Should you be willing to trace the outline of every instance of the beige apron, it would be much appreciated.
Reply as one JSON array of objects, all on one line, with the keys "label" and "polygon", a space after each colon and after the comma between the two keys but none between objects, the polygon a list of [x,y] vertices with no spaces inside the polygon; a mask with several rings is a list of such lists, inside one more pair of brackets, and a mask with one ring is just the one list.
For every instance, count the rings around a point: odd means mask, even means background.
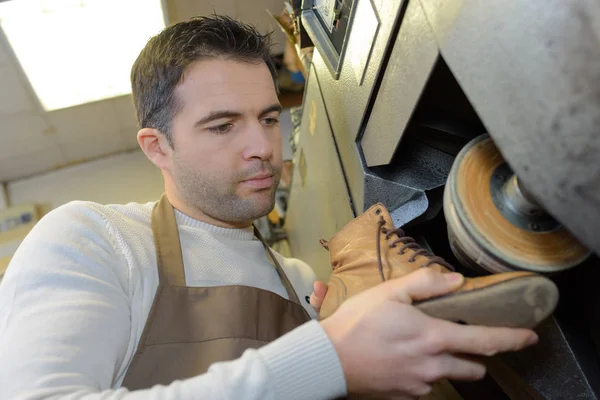
[{"label": "beige apron", "polygon": [[123,386],[131,390],[147,388],[157,384],[167,385],[176,380],[195,376],[206,372],[210,365],[216,362],[239,358],[246,349],[259,347],[272,341],[308,321],[310,317],[301,304],[288,278],[259,232],[255,229],[255,234],[261,240],[278,273],[290,300],[269,291],[247,286],[186,287],[180,240],[174,210],[164,194],[152,211],[152,224],[158,267],[159,285],[136,352],[123,382]]}]

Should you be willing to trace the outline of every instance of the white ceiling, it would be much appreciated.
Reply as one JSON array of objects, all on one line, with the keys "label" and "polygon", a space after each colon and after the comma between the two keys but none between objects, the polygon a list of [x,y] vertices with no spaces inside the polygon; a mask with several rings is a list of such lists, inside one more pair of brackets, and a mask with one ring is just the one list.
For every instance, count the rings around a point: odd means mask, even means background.
[{"label": "white ceiling", "polygon": [[[134,110],[130,95],[51,112],[44,112],[1,31],[0,32],[0,182],[7,182],[73,164],[137,148],[136,135],[137,131]],[[214,12],[228,15],[254,25],[262,32],[275,30],[274,38],[279,44],[273,51],[280,51],[284,37],[265,9],[277,14],[283,9],[283,0],[215,0],[211,1],[193,0],[167,0],[166,4],[170,22],[180,21],[196,15],[206,15]]]}]

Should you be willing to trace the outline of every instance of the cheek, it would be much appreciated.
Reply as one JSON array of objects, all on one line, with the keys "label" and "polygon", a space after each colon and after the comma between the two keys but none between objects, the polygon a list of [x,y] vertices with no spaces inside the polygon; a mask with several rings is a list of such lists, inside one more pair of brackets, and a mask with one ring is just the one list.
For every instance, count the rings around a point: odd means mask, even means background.
[{"label": "cheek", "polygon": [[202,140],[198,139],[187,143],[182,143],[183,148],[181,150],[190,164],[195,166],[201,174],[203,170],[212,172],[212,174],[223,175],[227,169],[231,169],[235,164],[235,154],[236,156],[235,142],[231,143],[225,140]]},{"label": "cheek", "polygon": [[197,157],[195,161],[196,170],[198,174],[218,180],[225,181],[229,178],[236,167],[236,164],[231,162],[231,159],[224,154],[218,153],[214,153],[210,154],[205,154],[201,157]]}]

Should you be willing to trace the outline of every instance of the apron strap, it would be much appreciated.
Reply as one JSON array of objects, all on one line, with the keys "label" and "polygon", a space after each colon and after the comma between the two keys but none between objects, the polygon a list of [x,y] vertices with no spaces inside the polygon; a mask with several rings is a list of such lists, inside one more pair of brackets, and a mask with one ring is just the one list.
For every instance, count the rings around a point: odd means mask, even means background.
[{"label": "apron strap", "polygon": [[[174,210],[165,193],[155,205],[152,212],[152,230],[154,239],[160,286],[186,286],[185,272],[180,241],[179,233]],[[289,299],[300,306],[301,304],[296,292],[293,287],[286,274],[258,229],[254,225],[254,233],[261,242],[273,264],[287,292]]]},{"label": "apron strap", "polygon": [[288,294],[289,300],[290,300],[299,305],[301,305],[297,294],[288,278],[283,269],[276,258],[260,232],[254,225],[253,227],[255,236],[260,240],[264,247],[267,253],[271,259],[280,278]]},{"label": "apron strap", "polygon": [[152,214],[152,230],[154,239],[160,286],[186,286],[185,274],[181,248],[179,234],[174,210],[167,197],[164,193],[158,203],[154,206]]}]

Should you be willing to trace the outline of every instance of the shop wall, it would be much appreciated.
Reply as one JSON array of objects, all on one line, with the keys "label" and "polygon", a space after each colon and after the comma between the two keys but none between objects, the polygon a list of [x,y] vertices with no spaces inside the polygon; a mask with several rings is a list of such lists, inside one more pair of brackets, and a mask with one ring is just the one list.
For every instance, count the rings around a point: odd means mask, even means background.
[{"label": "shop wall", "polygon": [[92,201],[104,204],[121,204],[131,202],[146,202],[158,199],[164,190],[163,180],[159,169],[150,162],[141,151],[133,151],[65,168],[34,177],[12,182],[7,184],[7,193],[10,204],[15,205],[33,203],[40,205],[45,212],[73,200],[81,200]]},{"label": "shop wall", "polygon": [[7,208],[8,206],[7,200],[6,193],[4,186],[1,182],[0,185],[0,211],[1,211]]}]

